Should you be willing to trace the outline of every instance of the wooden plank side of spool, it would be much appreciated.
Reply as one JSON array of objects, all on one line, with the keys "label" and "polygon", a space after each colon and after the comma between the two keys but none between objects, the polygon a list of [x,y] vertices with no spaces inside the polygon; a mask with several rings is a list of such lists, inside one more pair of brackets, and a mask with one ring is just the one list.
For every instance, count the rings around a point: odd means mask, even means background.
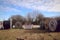
[{"label": "wooden plank side of spool", "polygon": [[48,19],[47,19],[44,21],[45,25],[45,29],[51,31],[55,31],[57,27],[57,20],[52,18]]}]

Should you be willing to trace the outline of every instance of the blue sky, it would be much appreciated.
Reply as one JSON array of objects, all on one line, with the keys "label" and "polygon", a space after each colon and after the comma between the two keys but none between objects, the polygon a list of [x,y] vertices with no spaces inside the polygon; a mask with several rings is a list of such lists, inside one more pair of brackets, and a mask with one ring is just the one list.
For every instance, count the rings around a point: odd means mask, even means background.
[{"label": "blue sky", "polygon": [[13,15],[18,15],[27,16],[25,15],[29,12],[32,12],[36,10],[37,10],[41,13],[46,17],[47,17],[60,16],[60,0],[0,0],[0,20],[5,20],[12,16]]}]

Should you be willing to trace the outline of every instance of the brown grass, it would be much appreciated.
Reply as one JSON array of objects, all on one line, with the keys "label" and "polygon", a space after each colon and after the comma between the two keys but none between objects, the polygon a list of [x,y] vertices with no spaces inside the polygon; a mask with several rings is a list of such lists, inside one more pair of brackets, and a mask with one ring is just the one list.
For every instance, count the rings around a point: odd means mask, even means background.
[{"label": "brown grass", "polygon": [[37,30],[33,29],[35,30],[30,30],[18,29],[11,29],[7,30],[0,30],[0,40],[17,40],[18,37],[18,39],[31,40],[60,40],[60,32],[49,32],[51,33],[40,31],[41,30]]}]

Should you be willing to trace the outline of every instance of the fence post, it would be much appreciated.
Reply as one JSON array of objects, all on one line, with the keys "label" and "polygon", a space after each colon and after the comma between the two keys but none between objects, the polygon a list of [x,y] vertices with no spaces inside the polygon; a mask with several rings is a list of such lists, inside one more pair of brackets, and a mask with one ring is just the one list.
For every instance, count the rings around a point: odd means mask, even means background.
[{"label": "fence post", "polygon": [[12,18],[10,18],[10,29],[12,29]]}]

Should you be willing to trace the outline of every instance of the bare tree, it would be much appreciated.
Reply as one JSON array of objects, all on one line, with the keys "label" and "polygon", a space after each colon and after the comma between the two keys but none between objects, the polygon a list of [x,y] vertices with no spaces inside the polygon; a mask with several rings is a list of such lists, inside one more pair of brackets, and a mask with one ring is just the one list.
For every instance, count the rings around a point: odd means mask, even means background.
[{"label": "bare tree", "polygon": [[11,16],[13,24],[14,23],[18,21],[21,22],[23,21],[23,17],[20,15],[14,15],[12,16]]},{"label": "bare tree", "polygon": [[44,16],[40,13],[41,14],[37,14],[36,19],[37,21],[42,20],[43,20]]},{"label": "bare tree", "polygon": [[39,12],[38,11],[34,11],[27,14],[27,19],[32,22],[35,22],[36,23],[42,19],[43,19],[44,16]]},{"label": "bare tree", "polygon": [[32,22],[32,18],[31,13],[28,13],[26,16],[26,22],[27,20],[29,24],[30,23]]},{"label": "bare tree", "polygon": [[12,25],[17,25],[18,28],[18,25],[20,29],[22,27],[23,19],[24,19],[23,16],[19,15],[14,15],[10,17],[12,20]]}]

